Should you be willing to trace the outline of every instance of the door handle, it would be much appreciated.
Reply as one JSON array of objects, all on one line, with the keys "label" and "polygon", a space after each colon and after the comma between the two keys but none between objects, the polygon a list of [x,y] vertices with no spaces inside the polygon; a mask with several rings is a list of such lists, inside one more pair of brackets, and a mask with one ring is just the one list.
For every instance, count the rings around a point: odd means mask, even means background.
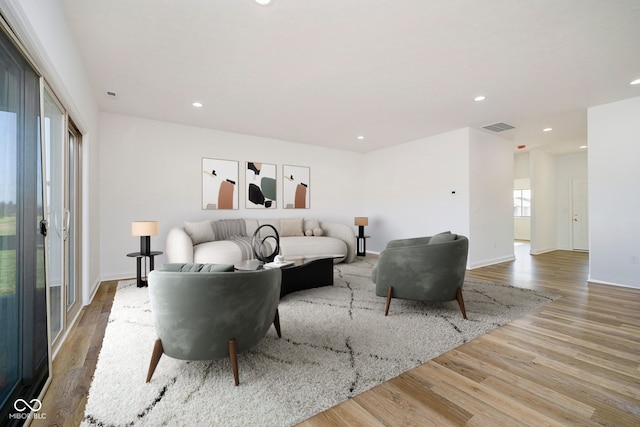
[{"label": "door handle", "polygon": [[47,220],[43,219],[40,222],[40,229],[39,231],[41,235],[46,237],[47,236],[48,228],[48,224]]},{"label": "door handle", "polygon": [[69,231],[70,223],[70,218],[71,214],[69,210],[65,208],[64,213],[65,223],[63,231],[63,239],[67,241]]}]

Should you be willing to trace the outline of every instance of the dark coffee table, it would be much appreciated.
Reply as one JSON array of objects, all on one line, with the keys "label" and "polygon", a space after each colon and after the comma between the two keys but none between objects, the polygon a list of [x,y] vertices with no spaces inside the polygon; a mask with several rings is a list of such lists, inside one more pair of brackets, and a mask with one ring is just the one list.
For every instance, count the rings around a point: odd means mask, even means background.
[{"label": "dark coffee table", "polygon": [[[341,255],[323,255],[321,256],[308,256],[286,257],[284,265],[274,268],[280,268],[282,272],[281,291],[280,298],[290,293],[302,290],[325,286],[333,286],[333,273],[334,259],[344,257]],[[248,260],[235,265],[235,270],[257,270],[265,268],[264,262],[256,260]]]}]

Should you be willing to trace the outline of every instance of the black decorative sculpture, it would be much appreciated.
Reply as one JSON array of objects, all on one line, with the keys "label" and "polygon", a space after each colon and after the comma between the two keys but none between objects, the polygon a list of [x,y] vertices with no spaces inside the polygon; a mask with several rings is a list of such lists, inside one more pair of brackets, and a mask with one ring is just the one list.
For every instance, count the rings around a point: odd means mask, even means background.
[{"label": "black decorative sculpture", "polygon": [[[252,250],[255,257],[259,260],[266,263],[273,262],[275,258],[280,252],[279,234],[275,227],[269,224],[264,224],[257,228],[252,237]],[[262,238],[259,237],[260,231],[265,227],[270,227],[273,231],[274,234],[270,234]],[[275,243],[275,249],[267,242],[272,239]]]}]

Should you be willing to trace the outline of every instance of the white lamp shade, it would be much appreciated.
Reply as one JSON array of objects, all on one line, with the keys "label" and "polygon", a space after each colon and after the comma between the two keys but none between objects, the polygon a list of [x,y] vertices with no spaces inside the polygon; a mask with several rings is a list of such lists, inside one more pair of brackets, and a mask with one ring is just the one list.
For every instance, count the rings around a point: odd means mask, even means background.
[{"label": "white lamp shade", "polygon": [[131,234],[134,236],[149,236],[158,234],[158,221],[133,221],[131,225]]}]

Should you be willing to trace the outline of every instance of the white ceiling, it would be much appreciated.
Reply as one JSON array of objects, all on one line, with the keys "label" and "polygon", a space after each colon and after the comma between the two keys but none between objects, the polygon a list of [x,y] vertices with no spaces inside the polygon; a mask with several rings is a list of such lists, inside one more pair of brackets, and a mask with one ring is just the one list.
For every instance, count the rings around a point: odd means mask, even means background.
[{"label": "white ceiling", "polygon": [[[554,154],[574,153],[586,140],[586,108],[640,95],[640,85],[630,86],[630,81],[640,77],[640,0],[275,0],[271,6],[259,6],[252,0],[62,0],[102,111],[111,112],[259,136],[363,152],[379,149],[464,127],[478,128],[496,122],[505,122],[517,128],[496,134],[529,148],[541,147]],[[190,104],[200,100],[205,106],[197,110]],[[487,96],[484,102],[472,101],[479,94]],[[107,90],[117,93],[115,99],[106,95]]]}]

